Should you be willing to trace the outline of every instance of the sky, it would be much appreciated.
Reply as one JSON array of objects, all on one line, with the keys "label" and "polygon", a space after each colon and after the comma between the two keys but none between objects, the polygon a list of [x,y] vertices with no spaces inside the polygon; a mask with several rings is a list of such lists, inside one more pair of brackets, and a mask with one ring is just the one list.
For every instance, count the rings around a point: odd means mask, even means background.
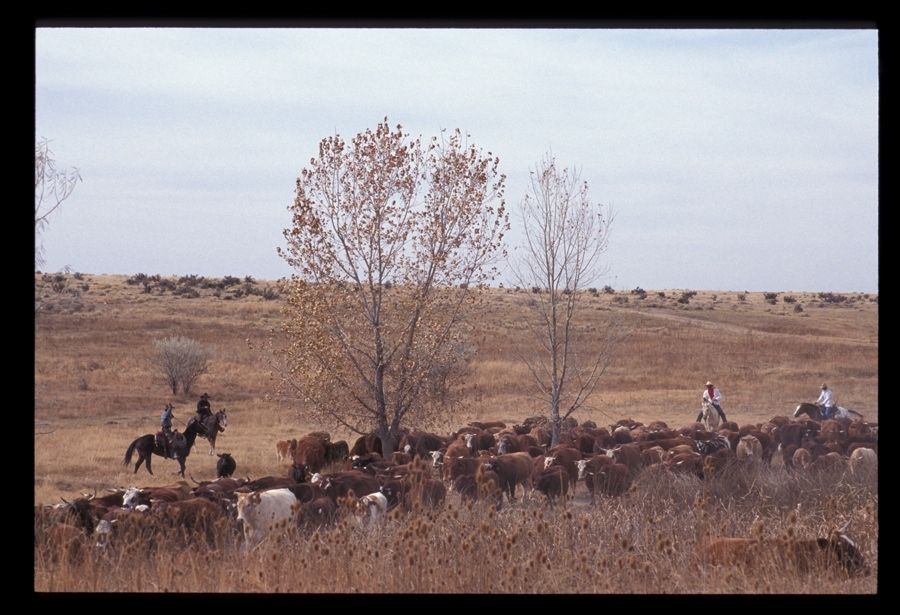
[{"label": "sky", "polygon": [[[346,141],[384,120],[424,139],[458,128],[469,134],[469,142],[500,158],[508,209],[514,210],[529,190],[528,172],[550,151],[559,165],[579,170],[594,202],[612,207],[616,214],[603,260],[609,271],[596,287],[739,291],[878,292],[878,185],[879,37],[877,29],[721,29],[177,28],[35,28],[35,140],[47,139],[59,169],[77,168],[83,179],[43,231],[44,271],[70,270],[91,274],[236,276],[270,280],[291,276],[292,270],[276,253],[288,225],[296,180],[325,138],[339,133]],[[521,238],[514,216],[508,239],[511,253]]]}]

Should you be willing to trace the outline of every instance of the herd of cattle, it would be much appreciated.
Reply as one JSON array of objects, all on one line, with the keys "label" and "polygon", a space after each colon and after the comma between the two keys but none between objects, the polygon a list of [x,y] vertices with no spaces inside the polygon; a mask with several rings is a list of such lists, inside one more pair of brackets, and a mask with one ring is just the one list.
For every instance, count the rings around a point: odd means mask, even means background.
[{"label": "herd of cattle", "polygon": [[[283,474],[254,480],[234,478],[234,459],[220,454],[219,479],[190,485],[183,480],[161,487],[112,489],[105,496],[90,495],[53,506],[35,506],[35,540],[111,548],[119,540],[138,538],[149,544],[162,532],[190,540],[221,541],[221,528],[228,528],[249,550],[289,526],[303,531],[331,526],[346,515],[354,515],[363,528],[382,522],[388,512],[398,508],[406,514],[443,507],[449,491],[457,493],[463,502],[487,500],[497,508],[520,497],[548,505],[565,502],[583,482],[591,500],[627,494],[639,473],[688,473],[706,479],[730,464],[780,464],[788,471],[814,472],[846,467],[855,473],[877,469],[877,427],[862,420],[837,419],[821,422],[776,417],[764,424],[742,426],[729,421],[716,428],[696,422],[676,430],[659,421],[646,425],[627,419],[605,428],[588,421],[566,420],[558,445],[550,447],[551,431],[547,419],[536,417],[510,427],[500,422],[474,422],[446,436],[419,431],[406,432],[392,456],[385,458],[378,436],[361,436],[352,447],[342,441],[333,443],[328,432],[318,432],[276,444],[277,459],[290,468]],[[746,557],[761,544],[735,539],[718,539],[727,542],[699,545],[697,554],[715,563],[726,557]],[[813,541],[801,549],[838,553],[841,563],[858,560],[844,555],[852,542],[842,532],[838,535]]]}]

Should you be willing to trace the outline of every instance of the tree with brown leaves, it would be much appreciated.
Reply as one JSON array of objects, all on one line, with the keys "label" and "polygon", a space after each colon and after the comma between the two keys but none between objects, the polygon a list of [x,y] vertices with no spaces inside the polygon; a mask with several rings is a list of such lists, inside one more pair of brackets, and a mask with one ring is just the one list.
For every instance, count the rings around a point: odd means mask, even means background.
[{"label": "tree with brown leaves", "polygon": [[399,125],[392,132],[386,118],[374,131],[366,130],[347,143],[338,135],[321,140],[318,154],[297,180],[292,227],[285,230],[287,248],[278,252],[297,271],[285,285],[288,305],[280,343],[273,344],[274,366],[282,378],[282,391],[301,401],[313,419],[344,426],[357,433],[374,433],[381,438],[385,456],[390,456],[400,438],[401,428],[423,426],[446,410],[447,392],[460,383],[469,351],[460,328],[465,309],[477,297],[476,290],[496,273],[493,264],[502,251],[502,238],[509,225],[503,199],[504,176],[498,173],[499,159],[468,144],[459,130],[423,145],[420,138],[412,141]]}]

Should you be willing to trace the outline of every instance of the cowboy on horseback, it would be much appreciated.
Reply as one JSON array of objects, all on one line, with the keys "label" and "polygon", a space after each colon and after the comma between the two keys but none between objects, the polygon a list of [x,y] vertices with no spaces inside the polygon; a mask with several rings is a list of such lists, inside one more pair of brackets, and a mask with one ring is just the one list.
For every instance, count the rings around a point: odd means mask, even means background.
[{"label": "cowboy on horseback", "polygon": [[172,430],[173,408],[171,404],[167,404],[161,416],[161,430],[158,436],[161,436],[161,443],[165,450],[167,458],[176,458],[175,448],[172,443],[173,434]]},{"label": "cowboy on horseback", "polygon": [[[723,422],[727,421],[725,414],[720,405],[722,396],[718,389],[714,386],[712,382],[708,381],[702,397],[703,402],[711,404],[715,409]],[[697,422],[700,422],[702,418],[702,409],[697,418]]]},{"label": "cowboy on horseback", "polygon": [[825,382],[821,386],[822,391],[819,397],[815,403],[818,406],[822,409],[823,418],[827,420],[835,415],[835,409],[836,409],[833,396],[833,392],[829,389]]},{"label": "cowboy on horseback", "polygon": [[201,435],[207,435],[209,431],[209,427],[208,422],[212,415],[211,409],[211,405],[209,401],[209,393],[204,392],[201,396],[197,404],[196,422],[199,424]]}]

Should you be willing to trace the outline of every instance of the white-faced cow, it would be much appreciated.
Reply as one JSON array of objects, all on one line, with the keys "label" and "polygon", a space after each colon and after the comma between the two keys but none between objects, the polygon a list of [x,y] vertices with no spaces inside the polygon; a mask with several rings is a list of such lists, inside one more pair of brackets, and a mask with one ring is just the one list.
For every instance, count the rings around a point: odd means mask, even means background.
[{"label": "white-faced cow", "polygon": [[279,527],[286,527],[294,524],[299,507],[297,499],[291,491],[285,488],[279,488],[261,492],[243,493],[237,493],[237,519],[242,528],[245,539],[246,548],[252,548],[260,544],[267,535]]}]

